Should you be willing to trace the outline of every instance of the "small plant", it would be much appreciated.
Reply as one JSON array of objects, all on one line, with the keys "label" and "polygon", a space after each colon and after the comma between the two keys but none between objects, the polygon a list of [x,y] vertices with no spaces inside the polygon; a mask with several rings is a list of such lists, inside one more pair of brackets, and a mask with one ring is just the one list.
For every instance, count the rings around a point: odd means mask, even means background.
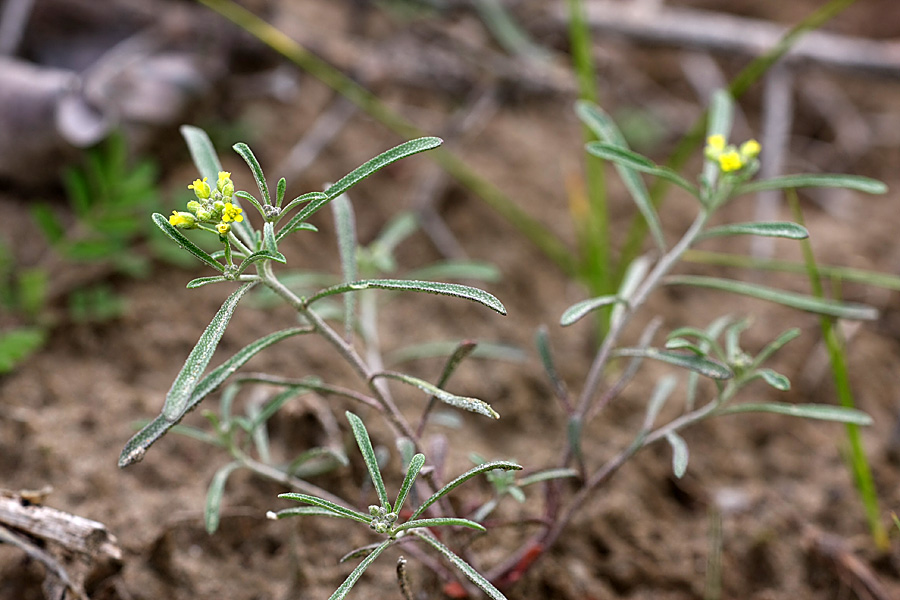
[{"label": "small plant", "polygon": [[[468,299],[505,315],[505,307],[491,294],[470,286],[413,279],[360,278],[360,273],[367,274],[393,270],[392,247],[409,232],[404,220],[393,224],[368,248],[358,248],[352,208],[344,193],[366,177],[397,160],[439,146],[439,138],[423,138],[407,142],[367,162],[322,192],[310,192],[285,203],[286,182],[282,177],[272,198],[260,165],[245,143],[233,146],[249,166],[259,189],[259,198],[236,188],[229,172],[223,172],[208,137],[200,129],[184,127],[183,132],[201,176],[188,187],[196,194],[183,211],[173,211],[171,215],[153,214],[153,221],[168,237],[218,273],[188,282],[189,289],[212,284],[239,283],[205,330],[170,389],[161,413],[126,444],[119,461],[121,468],[141,460],[149,447],[172,428],[227,450],[233,460],[219,469],[210,485],[206,508],[206,525],[209,532],[217,530],[225,483],[234,471],[244,468],[299,490],[284,497],[314,506],[275,514],[279,517],[313,512],[363,521],[387,538],[375,547],[331,598],[343,598],[367,566],[389,546],[410,534],[434,547],[492,598],[504,598],[491,584],[425,529],[443,524],[484,530],[480,524],[455,516],[426,516],[449,491],[478,473],[521,467],[506,461],[486,463],[442,486],[431,471],[423,476],[422,489],[431,496],[406,521],[398,522],[398,512],[426,460],[418,445],[434,400],[492,418],[500,417],[490,405],[479,399],[452,394],[443,387],[461,361],[473,351],[473,342],[460,343],[452,353],[437,385],[413,376],[385,369],[378,341],[375,290],[414,291]],[[348,463],[342,447],[312,448],[283,465],[273,460],[265,424],[286,402],[306,392],[351,400],[383,415],[399,440],[412,450],[407,476],[395,503],[389,503],[367,432],[358,416],[347,414],[378,494],[379,504],[371,507],[369,515],[344,507],[340,499],[300,477]],[[184,416],[229,379],[253,356],[284,339],[300,335],[315,335],[328,344],[354,369],[366,389],[359,391],[313,377],[287,378],[261,374],[238,375],[224,390],[219,414],[205,413],[214,426],[214,433],[178,425]],[[342,270],[340,279],[306,295],[299,294],[276,274],[272,266],[288,262],[278,247],[285,237],[299,231],[317,231],[307,220],[328,204],[333,205]],[[302,325],[270,333],[247,346],[203,376],[240,299],[259,284],[296,310]],[[424,404],[417,428],[400,412],[387,384],[390,379],[423,391],[432,400]],[[245,417],[232,414],[233,402],[242,389],[257,382],[282,389],[260,404],[251,404]],[[182,234],[182,230],[202,230],[217,237],[222,249],[209,254]],[[263,224],[255,230],[240,203],[254,207]],[[336,310],[328,301],[343,296],[343,310]],[[328,322],[333,318],[344,323],[340,330]],[[463,274],[473,274],[471,266],[464,266]]]}]

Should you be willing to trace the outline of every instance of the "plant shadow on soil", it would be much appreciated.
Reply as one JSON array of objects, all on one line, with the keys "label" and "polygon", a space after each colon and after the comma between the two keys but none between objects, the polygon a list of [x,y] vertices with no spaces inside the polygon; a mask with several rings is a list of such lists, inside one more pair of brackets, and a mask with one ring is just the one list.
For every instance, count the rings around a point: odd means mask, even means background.
[{"label": "plant shadow on soil", "polygon": [[[125,551],[121,571],[95,584],[91,598],[217,598],[224,599],[326,598],[351,569],[336,558],[371,539],[367,532],[327,518],[268,522],[264,512],[284,506],[275,496],[285,490],[240,472],[228,482],[220,531],[209,537],[202,528],[202,510],[207,484],[226,458],[195,441],[172,434],[159,441],[140,464],[119,472],[115,462],[136,421],[157,415],[174,374],[229,290],[221,285],[186,291],[183,284],[202,273],[157,264],[148,280],[112,279],[111,284],[129,301],[123,317],[103,324],[65,324],[55,329],[45,349],[0,381],[0,486],[10,489],[54,487],[47,504],[106,523]],[[828,553],[824,535],[837,535],[881,580],[890,597],[900,597],[897,545],[886,556],[872,550],[861,507],[843,459],[842,427],[772,416],[733,416],[705,423],[685,433],[692,459],[683,480],[672,477],[669,447],[655,446],[640,454],[586,505],[555,549],[509,591],[509,597],[575,600],[614,598],[692,599],[704,597],[712,522],[721,517],[722,596],[767,600],[845,597],[859,573],[848,572],[847,555]],[[587,295],[505,222],[468,193],[452,185],[436,206],[470,257],[495,262],[504,279],[487,287],[507,305],[508,318],[459,301],[409,295],[390,302],[380,326],[387,349],[411,342],[464,337],[515,344],[528,351],[526,364],[470,361],[453,381],[452,390],[486,399],[503,415],[496,423],[465,414],[461,428],[434,428],[450,440],[447,474],[469,468],[468,453],[521,461],[528,469],[553,465],[559,455],[565,423],[531,348],[534,330],[547,323],[565,382],[577,392],[597,343],[588,324],[562,330],[555,324],[565,307]],[[563,180],[580,160],[581,132],[571,111],[572,97],[520,101],[502,109],[477,138],[461,140],[461,154],[523,207],[570,240]],[[900,328],[897,294],[846,286],[847,296],[877,305],[883,318],[858,330],[850,341],[850,367],[860,406],[875,418],[864,437],[885,511],[900,505],[900,478],[894,462]],[[650,302],[668,330],[683,325],[703,326],[724,313],[755,316],[745,342],[754,350],[788,327],[800,327],[804,335],[785,349],[774,366],[793,380],[790,401],[833,401],[814,317],[706,292],[664,289]],[[900,228],[895,192],[881,198],[852,198],[839,216],[807,202],[808,224],[820,262],[896,272],[900,258],[895,232]],[[254,148],[265,165],[273,164],[310,125],[331,95],[306,79],[299,105],[254,99],[241,107],[241,118],[264,131]],[[366,180],[352,194],[364,243],[401,208],[428,159],[416,156]],[[396,142],[378,126],[357,116],[288,193],[316,189]],[[630,442],[658,370],[650,369],[588,429],[585,443],[595,464]],[[329,349],[295,338],[253,360],[249,368],[294,376],[317,374],[336,382],[351,376]],[[290,312],[239,307],[214,363],[253,339],[293,322]],[[40,599],[40,571],[15,550],[0,546],[0,599]],[[329,216],[326,210],[316,222],[322,232],[297,236],[285,252],[294,268],[336,269]],[[272,437],[276,451],[295,452],[315,443],[309,405],[300,403],[274,419]],[[892,152],[873,151],[849,164],[833,161],[836,171],[865,172],[900,190]],[[352,597],[398,597],[391,552],[368,572]],[[358,490],[366,472],[357,464],[314,481],[360,506],[370,503]],[[414,90],[391,100],[429,121],[453,102]],[[474,543],[488,563],[502,558],[501,548],[524,538],[521,529],[501,528]],[[424,235],[417,234],[400,248],[400,264],[413,268],[440,257]],[[21,199],[2,198],[3,234],[29,229],[29,221]],[[672,240],[693,215],[690,203],[673,198],[661,215]],[[660,87],[637,78],[610,92],[623,106],[640,94],[646,106]],[[623,231],[633,211],[621,186],[611,176],[613,231]],[[414,587],[439,598],[440,590],[424,568],[410,562]],[[900,88],[873,84],[871,105],[897,106]],[[434,379],[441,363],[421,360],[408,366],[414,374]],[[661,51],[614,48],[613,52],[641,54],[644,64],[666,61]],[[459,502],[475,503],[489,492],[482,482],[459,494]],[[165,186],[178,187],[192,176],[187,166],[176,168]],[[414,415],[423,398],[401,393],[402,409]],[[523,517],[526,509],[510,502],[499,514],[510,521]],[[227,157],[240,188],[252,181],[240,164]],[[751,208],[736,204],[725,216],[736,221],[751,217]],[[381,423],[368,419],[376,443],[390,444]],[[799,113],[796,128],[809,133],[820,123]],[[798,258],[796,248],[778,245],[779,255]],[[772,395],[761,386],[748,392],[762,399]],[[199,410],[186,422],[203,425]],[[745,246],[721,246],[730,251],[747,251]],[[665,81],[664,71],[644,74]],[[336,416],[351,406],[337,402]]]}]

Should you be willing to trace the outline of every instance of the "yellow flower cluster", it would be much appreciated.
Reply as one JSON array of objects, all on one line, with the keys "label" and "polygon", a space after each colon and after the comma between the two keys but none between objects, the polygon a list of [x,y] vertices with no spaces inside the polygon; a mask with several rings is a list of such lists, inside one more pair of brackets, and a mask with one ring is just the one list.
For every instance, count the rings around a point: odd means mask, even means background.
[{"label": "yellow flower cluster", "polygon": [[216,185],[214,189],[207,182],[207,178],[197,179],[187,187],[195,192],[196,200],[187,203],[188,212],[174,211],[169,218],[169,223],[175,227],[188,229],[200,227],[204,224],[212,225],[221,236],[227,235],[231,229],[231,223],[242,222],[244,218],[242,209],[233,202],[235,188],[229,172],[222,171],[218,173]]},{"label": "yellow flower cluster", "polygon": [[727,144],[725,137],[717,134],[707,138],[707,144],[705,150],[705,155],[708,159],[716,161],[723,172],[729,173],[741,170],[756,159],[762,148],[757,141],[752,139],[745,142],[739,147]]}]

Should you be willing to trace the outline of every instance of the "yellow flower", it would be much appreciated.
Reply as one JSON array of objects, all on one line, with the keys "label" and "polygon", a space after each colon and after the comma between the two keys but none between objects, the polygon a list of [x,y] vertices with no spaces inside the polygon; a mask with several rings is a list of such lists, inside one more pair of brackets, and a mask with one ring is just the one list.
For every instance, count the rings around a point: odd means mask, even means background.
[{"label": "yellow flower", "polygon": [[740,154],[734,150],[726,151],[717,158],[721,169],[724,172],[731,172],[739,170],[745,165]]},{"label": "yellow flower", "polygon": [[707,146],[710,150],[721,153],[725,148],[726,144],[725,136],[718,134],[707,137]]},{"label": "yellow flower", "polygon": [[740,153],[744,160],[756,158],[759,154],[761,150],[761,145],[754,139],[750,139],[742,144],[740,147]]},{"label": "yellow flower", "polygon": [[234,192],[234,184],[231,178],[231,173],[222,171],[218,173],[217,189],[225,196],[230,198]]},{"label": "yellow flower", "polygon": [[232,221],[237,222],[242,222],[243,220],[242,209],[229,202],[224,205],[222,216],[222,222],[227,223]]},{"label": "yellow flower", "polygon": [[220,223],[216,225],[216,229],[220,235],[224,236],[228,234],[231,229],[231,225],[227,223]]},{"label": "yellow flower", "polygon": [[180,228],[192,228],[196,227],[196,219],[194,215],[190,213],[184,212],[173,211],[172,215],[169,218],[169,223],[173,226]]}]

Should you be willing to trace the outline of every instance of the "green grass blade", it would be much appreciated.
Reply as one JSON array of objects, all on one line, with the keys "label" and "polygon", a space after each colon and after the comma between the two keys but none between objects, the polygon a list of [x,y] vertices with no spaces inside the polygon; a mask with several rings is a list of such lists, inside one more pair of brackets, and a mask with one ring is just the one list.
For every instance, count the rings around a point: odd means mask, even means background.
[{"label": "green grass blade", "polygon": [[381,506],[389,509],[390,505],[381,473],[377,461],[373,447],[367,431],[361,419],[356,415],[348,411],[344,413],[350,423],[353,434],[363,457],[380,502]]},{"label": "green grass blade", "polygon": [[162,412],[163,416],[170,421],[176,421],[184,414],[196,386],[213,355],[239,301],[255,283],[249,283],[243,285],[228,297],[200,337],[168,392]]},{"label": "green grass blade", "polygon": [[438,147],[444,142],[438,137],[423,137],[406,142],[393,148],[368,161],[347,175],[325,190],[329,198],[333,199],[344,193],[362,180],[386,166],[403,158]]},{"label": "green grass blade", "polygon": [[688,285],[730,292],[776,303],[808,312],[853,320],[873,320],[878,318],[878,311],[874,308],[860,304],[843,302],[785,291],[756,284],[732,280],[704,276],[681,275],[668,277],[666,283],[672,285]]},{"label": "green grass blade", "polygon": [[208,489],[204,512],[204,522],[207,533],[211,535],[217,531],[220,521],[221,506],[225,485],[229,476],[236,470],[242,467],[241,463],[236,460],[225,465],[216,471]]},{"label": "green grass blade", "polygon": [[167,217],[158,213],[153,213],[152,218],[153,222],[170,238],[183,248],[192,254],[197,258],[220,272],[224,272],[224,266],[182,234],[179,230],[170,224]]},{"label": "green grass blade", "polygon": [[698,373],[709,378],[719,380],[726,380],[734,377],[734,373],[725,365],[711,359],[691,353],[685,353],[648,348],[620,348],[613,351],[613,356],[649,358],[663,362]]},{"label": "green grass blade", "polygon": [[792,189],[808,187],[816,187],[841,188],[875,195],[887,193],[887,187],[883,182],[862,176],[837,174],[796,174],[777,177],[772,179],[749,182],[738,187],[737,194],[747,194],[762,191]]},{"label": "green grass blade", "polygon": [[284,339],[298,334],[311,332],[310,328],[292,328],[270,334],[246,346],[218,367],[213,370],[197,384],[184,411],[175,422],[160,415],[144,427],[126,443],[118,462],[120,469],[141,460],[149,447],[165,434],[188,412],[194,409],[204,398],[215,390],[230,376],[254,356],[264,349]]},{"label": "green grass blade", "polygon": [[271,199],[263,171],[258,161],[246,143],[236,143],[232,148],[242,157],[249,167],[253,175],[259,189],[263,203],[266,205],[271,205]]},{"label": "green grass blade", "polygon": [[867,426],[872,424],[872,418],[867,414],[857,409],[824,404],[793,404],[773,402],[769,403],[750,403],[730,405],[718,410],[716,414],[732,414],[758,412],[778,414],[810,419],[830,421],[856,425]]},{"label": "green grass blade", "polygon": [[477,302],[505,316],[506,310],[502,303],[494,296],[480,289],[459,284],[411,280],[381,279],[370,279],[339,284],[319,291],[307,300],[308,305],[318,300],[332,295],[359,291],[367,289],[378,289],[419,292],[462,298]]},{"label": "green grass blade", "polygon": [[470,580],[482,590],[493,600],[507,600],[503,594],[485,578],[481,575],[470,565],[461,558],[455,554],[446,546],[438,540],[431,534],[424,530],[415,529],[411,532],[416,535],[441,553],[446,558]]},{"label": "green grass blade", "polygon": [[284,493],[277,496],[282,499],[286,499],[322,508],[331,512],[336,516],[368,524],[372,521],[371,517],[360,512],[337,504],[328,500],[305,494],[299,493]]},{"label": "green grass blade", "polygon": [[388,378],[397,380],[420,389],[448,405],[495,419],[499,419],[500,415],[486,402],[477,398],[454,395],[424,380],[406,374],[387,371],[374,374],[372,378]]},{"label": "green grass blade", "polygon": [[367,569],[394,540],[388,538],[378,546],[359,563],[345,580],[332,595],[328,600],[343,600],[347,595],[366,569]]},{"label": "green grass blade", "polygon": [[511,470],[520,470],[523,468],[519,465],[508,461],[490,461],[492,462],[483,463],[471,469],[459,476],[436,492],[430,497],[411,515],[410,520],[414,520],[435,502],[463,483],[476,476],[496,469]]},{"label": "green grass blade", "polygon": [[791,222],[750,222],[746,223],[737,223],[715,227],[706,230],[697,237],[697,241],[715,237],[739,235],[751,235],[799,240],[809,238],[809,233],[806,228]]}]

